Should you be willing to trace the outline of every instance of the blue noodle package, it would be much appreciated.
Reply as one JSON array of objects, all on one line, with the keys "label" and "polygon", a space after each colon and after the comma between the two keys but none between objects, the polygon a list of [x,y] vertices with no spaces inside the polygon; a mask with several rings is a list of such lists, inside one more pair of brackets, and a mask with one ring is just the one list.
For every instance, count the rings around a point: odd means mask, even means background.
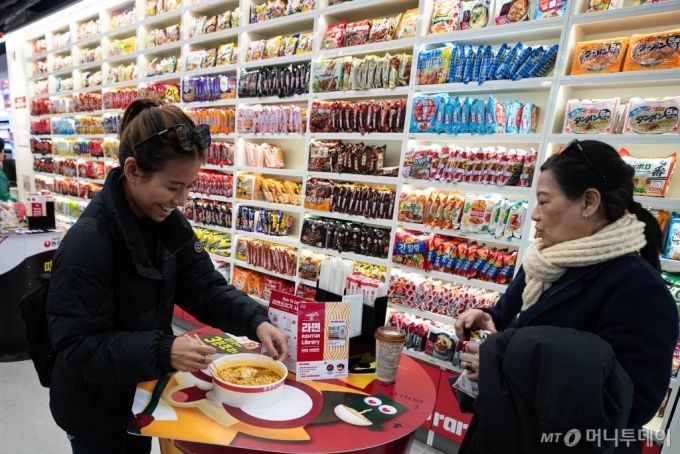
[{"label": "blue noodle package", "polygon": [[449,95],[440,95],[436,97],[437,107],[435,119],[432,128],[438,133],[444,132],[444,122],[445,116],[446,106],[449,100]]},{"label": "blue noodle package", "polygon": [[533,103],[527,102],[522,108],[521,117],[521,121],[519,127],[519,132],[528,134],[532,132],[535,128],[533,123],[534,121],[532,113],[535,107]]},{"label": "blue noodle package", "polygon": [[479,72],[477,80],[480,85],[489,78],[490,71],[492,66],[493,58],[493,49],[489,46],[484,46],[482,52],[482,56],[480,60],[480,65]]},{"label": "blue noodle package", "polygon": [[499,66],[494,78],[499,79],[505,79],[509,77],[509,73],[510,69],[515,63],[519,57],[521,53],[525,47],[523,43],[519,42],[507,52]]},{"label": "blue noodle package", "polygon": [[540,60],[547,50],[542,46],[534,48],[529,56],[518,68],[514,73],[510,79],[514,81],[529,77],[532,72],[533,72],[536,65]]},{"label": "blue noodle package", "polygon": [[669,223],[667,241],[663,257],[667,259],[680,260],[680,213],[673,212]]},{"label": "blue noodle package", "polygon": [[522,64],[530,57],[533,52],[533,48],[526,46],[522,45],[516,59],[512,63],[509,67],[506,76],[507,79],[511,79],[517,71]]},{"label": "blue noodle package", "polygon": [[447,75],[446,80],[447,83],[452,83],[456,82],[455,76],[457,68],[461,63],[462,57],[462,50],[460,46],[456,44],[454,44],[451,51],[450,65],[449,66]]},{"label": "blue noodle package", "polygon": [[462,103],[459,97],[457,97],[451,100],[452,108],[452,134],[459,134],[461,131],[461,126],[463,119],[463,108]]},{"label": "blue noodle package", "polygon": [[470,108],[471,100],[469,97],[465,97],[462,102],[460,129],[459,132],[462,133],[469,133],[470,127]]},{"label": "blue noodle package", "polygon": [[498,124],[496,120],[495,110],[496,100],[493,96],[490,96],[487,102],[485,109],[485,134],[492,134],[498,131]]},{"label": "blue noodle package", "polygon": [[471,46],[465,45],[465,54],[466,62],[465,69],[462,82],[466,84],[470,82],[473,78],[474,65],[475,61],[475,48]]},{"label": "blue noodle package", "polygon": [[518,119],[520,119],[521,103],[515,101],[513,102],[508,102],[504,103],[506,111],[506,120],[505,133],[511,133],[511,134],[519,132],[519,123]]},{"label": "blue noodle package", "polygon": [[548,48],[548,49],[536,65],[534,69],[530,75],[530,77],[544,77],[552,70],[555,65],[559,46],[556,44]]},{"label": "blue noodle package", "polygon": [[510,50],[510,47],[505,43],[500,46],[500,47],[496,52],[490,68],[489,73],[487,79],[493,80],[499,78],[495,75],[499,70],[500,66]]},{"label": "blue noodle package", "polygon": [[457,130],[454,126],[454,106],[456,102],[458,102],[457,98],[453,99],[449,98],[446,104],[444,114],[444,133],[448,134],[452,134],[457,132]]}]

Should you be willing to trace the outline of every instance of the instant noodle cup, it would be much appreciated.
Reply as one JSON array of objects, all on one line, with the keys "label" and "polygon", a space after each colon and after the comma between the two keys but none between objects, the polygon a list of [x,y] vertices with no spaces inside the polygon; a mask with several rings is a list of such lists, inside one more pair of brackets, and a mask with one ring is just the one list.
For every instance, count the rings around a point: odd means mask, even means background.
[{"label": "instant noodle cup", "polygon": [[609,73],[620,72],[624,61],[624,57],[628,48],[629,38],[612,38],[578,43],[574,55],[574,59],[572,65],[571,75],[577,75],[599,73]]},{"label": "instant noodle cup", "polygon": [[284,389],[284,382],[288,374],[288,370],[284,364],[265,355],[245,353],[226,355],[215,360],[211,367],[214,386],[212,392],[219,401],[226,405],[238,408],[261,408],[269,406],[275,403],[282,397]]},{"label": "instant noodle cup", "polygon": [[654,70],[661,69],[675,69],[680,68],[680,28],[672,31],[641,35],[632,35],[623,68],[623,71]]}]

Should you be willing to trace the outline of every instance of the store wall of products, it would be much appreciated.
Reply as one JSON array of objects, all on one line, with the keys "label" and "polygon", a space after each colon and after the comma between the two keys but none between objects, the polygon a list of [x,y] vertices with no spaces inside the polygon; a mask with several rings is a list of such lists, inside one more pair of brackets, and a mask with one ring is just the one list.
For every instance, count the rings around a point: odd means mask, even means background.
[{"label": "store wall of products", "polygon": [[[636,195],[642,204],[653,209],[668,235],[662,263],[667,272],[679,271],[680,185],[672,178],[680,140],[680,10],[678,0],[663,2],[582,0],[550,2],[518,0],[358,0],[341,3],[333,0],[245,1],[131,0],[100,6],[88,0],[40,24],[8,35],[12,98],[26,97],[27,109],[15,109],[16,125],[25,125],[25,141],[19,148],[19,173],[30,176],[32,188],[57,192],[61,225],[69,226],[99,190],[108,171],[117,164],[117,134],[121,113],[130,101],[142,96],[179,104],[195,121],[210,124],[214,140],[185,211],[225,278],[265,303],[271,289],[291,291],[312,299],[322,259],[351,259],[369,288],[383,285],[395,316],[421,334],[409,350],[455,371],[456,353],[426,349],[428,339],[445,331],[455,347],[452,320],[467,308],[494,304],[515,274],[532,232],[529,214],[533,208],[536,167],[574,138],[602,140],[616,147],[636,171]],[[676,294],[680,285],[672,275],[665,276]],[[680,365],[680,348],[673,372]]]}]

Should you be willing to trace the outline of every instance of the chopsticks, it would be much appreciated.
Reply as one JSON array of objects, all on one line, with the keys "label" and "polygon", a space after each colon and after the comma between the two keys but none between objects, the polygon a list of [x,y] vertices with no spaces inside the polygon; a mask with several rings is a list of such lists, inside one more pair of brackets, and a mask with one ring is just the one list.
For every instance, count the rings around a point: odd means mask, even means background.
[{"label": "chopsticks", "polygon": [[[211,362],[209,366],[210,369],[213,376],[218,376],[217,371],[218,373],[218,371],[215,365]],[[207,344],[197,335],[199,334],[194,334],[194,337],[203,345],[207,346]]]}]

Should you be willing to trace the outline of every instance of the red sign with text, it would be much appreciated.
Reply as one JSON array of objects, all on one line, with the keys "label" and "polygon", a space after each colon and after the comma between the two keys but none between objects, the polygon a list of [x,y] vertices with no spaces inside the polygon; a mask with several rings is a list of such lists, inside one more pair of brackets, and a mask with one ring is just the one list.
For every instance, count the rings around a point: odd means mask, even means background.
[{"label": "red sign with text", "polygon": [[456,398],[452,391],[449,378],[459,375],[448,371],[442,371],[439,384],[437,391],[437,401],[431,423],[431,430],[460,444],[464,438],[473,415],[461,412]]}]

